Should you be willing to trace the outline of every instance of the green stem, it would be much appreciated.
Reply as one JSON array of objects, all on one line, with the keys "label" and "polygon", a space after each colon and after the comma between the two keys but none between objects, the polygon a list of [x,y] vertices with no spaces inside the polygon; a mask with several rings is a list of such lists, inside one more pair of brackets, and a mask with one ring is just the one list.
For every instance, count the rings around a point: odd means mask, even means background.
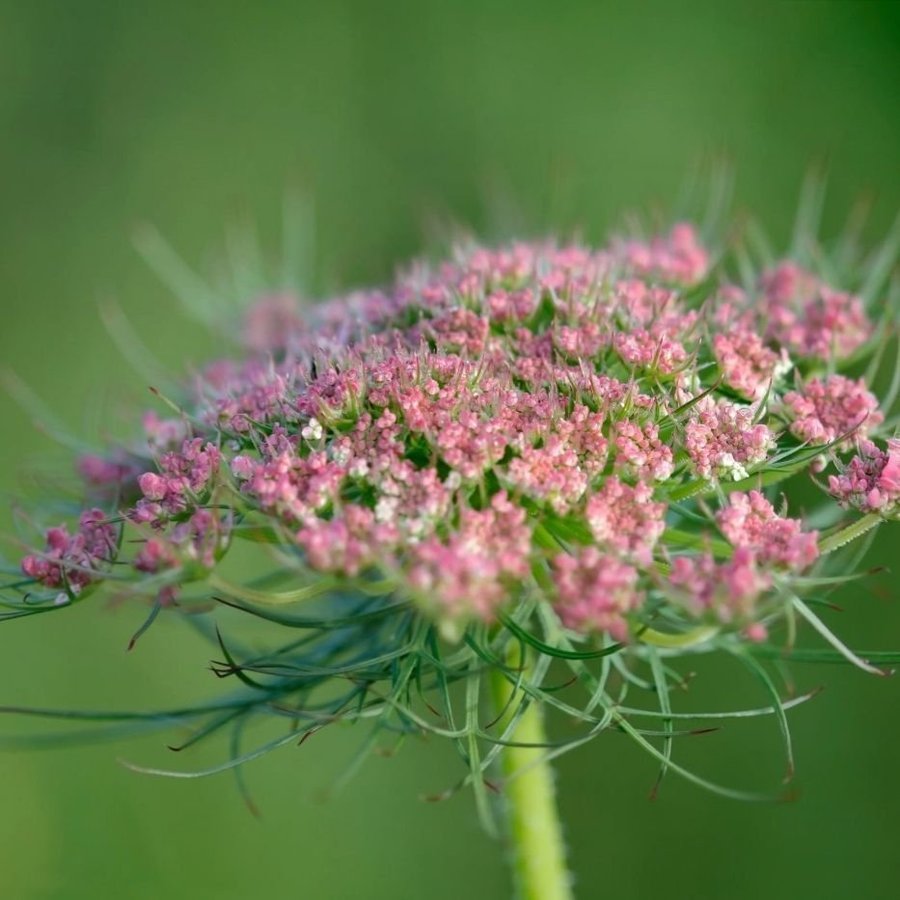
[{"label": "green stem", "polygon": [[670,649],[689,649],[703,644],[710,640],[718,634],[720,630],[718,626],[698,626],[687,632],[677,634],[663,632],[647,627],[640,632],[639,639],[643,642],[658,647]]},{"label": "green stem", "polygon": [[[573,896],[565,858],[565,849],[555,797],[554,775],[550,763],[544,758],[546,739],[542,710],[538,702],[531,702],[518,720],[512,733],[505,736],[508,740],[533,746],[505,746],[500,755],[507,815],[507,833],[518,900],[572,900]],[[509,724],[521,698],[514,685],[499,671],[493,674],[493,694],[498,713],[505,711],[498,725],[503,729]],[[507,660],[513,669],[521,664],[521,651],[516,644]]]},{"label": "green stem", "polygon": [[865,515],[836,532],[818,542],[820,555],[825,555],[834,551],[861,536],[885,520],[877,514],[869,514]]}]

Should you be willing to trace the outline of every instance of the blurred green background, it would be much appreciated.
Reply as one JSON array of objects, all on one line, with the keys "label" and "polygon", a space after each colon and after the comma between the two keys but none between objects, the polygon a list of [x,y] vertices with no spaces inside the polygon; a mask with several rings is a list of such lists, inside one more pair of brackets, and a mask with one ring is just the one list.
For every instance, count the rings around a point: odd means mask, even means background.
[{"label": "blurred green background", "polygon": [[[834,230],[855,199],[869,192],[875,202],[869,233],[878,238],[900,205],[900,4],[869,2],[454,2],[203,3],[6,0],[0,6],[0,366],[16,371],[83,437],[122,429],[150,399],[99,323],[98,302],[118,298],[148,344],[173,367],[210,357],[214,341],[184,319],[129,246],[134,225],[151,221],[194,263],[216,254],[226,225],[252,216],[274,252],[285,189],[295,184],[314,194],[318,221],[314,285],[319,289],[378,281],[425,245],[430,222],[451,217],[484,232],[581,228],[596,238],[632,206],[672,203],[692,166],[715,155],[729,158],[737,173],[737,208],[753,207],[778,239],[787,236],[800,182],[811,161],[826,160],[831,175],[825,230]],[[508,894],[501,852],[479,832],[469,795],[435,806],[417,798],[450,785],[461,770],[449,750],[411,743],[394,759],[373,758],[345,791],[323,803],[320,794],[350,758],[361,734],[336,730],[250,766],[246,772],[264,816],[253,819],[227,776],[200,781],[160,781],[129,773],[115,759],[173,764],[159,736],[130,743],[0,755],[0,897],[5,898],[341,898],[502,898]],[[647,801],[655,767],[623,738],[611,734],[564,759],[559,767],[562,808],[582,898],[894,898],[899,895],[900,685],[840,669],[798,669],[801,685],[829,684],[825,694],[793,715],[799,759],[797,802],[755,807],[718,799],[670,778],[656,802]],[[0,702],[141,708],[205,696],[218,688],[204,668],[211,651],[176,621],[163,621],[127,656],[123,649],[144,611],[99,605],[0,628]],[[781,773],[775,725],[760,722],[682,744],[684,760],[729,783],[776,783]],[[4,395],[0,400],[3,530],[12,498],[29,493],[36,472],[64,471],[66,457]],[[844,594],[843,632],[859,646],[900,647],[897,598],[868,588]],[[714,664],[695,687],[713,707],[745,694],[741,673]],[[881,562],[896,553],[897,533],[881,534],[876,552]],[[173,761],[189,768],[215,757],[202,754]]]}]

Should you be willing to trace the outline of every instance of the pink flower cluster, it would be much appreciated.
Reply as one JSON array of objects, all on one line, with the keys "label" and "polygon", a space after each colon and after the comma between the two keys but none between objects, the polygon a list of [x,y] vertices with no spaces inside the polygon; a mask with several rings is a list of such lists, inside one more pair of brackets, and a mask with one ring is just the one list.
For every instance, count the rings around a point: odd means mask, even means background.
[{"label": "pink flower cluster", "polygon": [[23,573],[46,587],[63,589],[76,596],[89,584],[99,578],[116,556],[119,530],[108,521],[108,516],[101,509],[89,509],[82,513],[77,531],[72,535],[65,526],[50,528],[46,533],[46,548],[44,552],[26,556],[22,562]]},{"label": "pink flower cluster", "polygon": [[286,524],[297,525],[304,522],[333,503],[348,471],[347,467],[330,460],[324,451],[316,451],[305,457],[298,454],[293,447],[286,447],[258,461],[245,456],[236,457],[232,465],[232,471],[243,483],[242,490],[253,498],[260,508],[275,515]]},{"label": "pink flower cluster", "polygon": [[619,420],[614,428],[615,468],[622,475],[643,480],[664,481],[670,477],[675,469],[672,448],[660,441],[658,424],[649,421],[643,424],[627,420]]},{"label": "pink flower cluster", "polygon": [[656,337],[643,328],[634,331],[616,334],[613,342],[616,350],[624,362],[631,366],[645,369],[665,375],[670,375],[682,368],[688,358],[688,353],[681,343],[664,335]]},{"label": "pink flower cluster", "polygon": [[762,422],[754,423],[754,414],[751,408],[724,401],[715,402],[705,397],[697,406],[697,411],[686,425],[684,446],[697,474],[706,479],[740,480],[748,477],[750,468],[764,461],[775,442],[774,437],[768,426]]},{"label": "pink flower cluster", "polygon": [[887,448],[883,450],[870,440],[861,441],[858,454],[853,457],[841,473],[829,476],[829,488],[833,496],[843,505],[854,507],[864,512],[891,515],[896,512],[900,503],[900,438],[887,440]]},{"label": "pink flower cluster", "polygon": [[372,510],[356,505],[348,505],[340,517],[329,519],[310,517],[296,535],[297,542],[306,552],[310,566],[320,571],[339,573],[355,576],[375,559],[374,552],[379,540],[389,543],[395,536],[388,527],[376,527],[375,516]]},{"label": "pink flower cluster", "polygon": [[209,571],[215,566],[218,554],[227,545],[230,522],[223,521],[209,509],[199,509],[186,520],[178,522],[163,536],[153,536],[148,538],[134,560],[134,567],[139,571],[152,574],[175,568],[187,568],[200,572]]},{"label": "pink flower cluster", "polygon": [[701,280],[707,272],[709,265],[709,254],[699,241],[696,232],[690,225],[683,223],[675,226],[667,236],[654,238],[648,242],[630,241],[624,243],[622,251],[628,266],[641,275],[657,276],[667,281],[691,283]]},{"label": "pink flower cluster", "polygon": [[[57,528],[47,534],[47,550],[25,558],[25,575],[49,588],[77,590],[99,580],[111,561],[138,579],[165,573],[166,585],[204,577],[225,555],[238,528],[263,533],[304,570],[387,585],[451,633],[474,621],[492,622],[505,609],[537,594],[553,605],[566,628],[627,640],[647,624],[647,610],[665,605],[678,617],[756,631],[772,580],[794,578],[817,561],[817,535],[776,511],[760,490],[723,497],[724,482],[750,479],[797,451],[796,439],[814,444],[878,435],[884,417],[864,382],[832,373],[872,332],[861,302],[791,263],[779,265],[746,290],[731,285],[691,226],[681,223],[657,238],[613,240],[603,248],[522,243],[499,249],[466,246],[440,266],[414,265],[385,290],[361,292],[302,308],[290,294],[266,295],[244,320],[244,358],[215,362],[198,373],[178,402],[185,415],[144,417],[144,444],[82,459],[81,470],[91,489],[137,534],[120,549],[105,514],[89,511],[76,536]],[[845,505],[893,512],[900,496],[897,441],[883,451],[863,440],[859,455],[830,477],[831,492]],[[805,380],[788,392],[782,383],[793,356]],[[728,559],[712,533],[711,515],[733,548]],[[717,556],[685,547],[716,548]]]},{"label": "pink flower cluster", "polygon": [[770,502],[758,490],[745,493],[734,492],[730,495],[728,504],[720,510],[716,517],[717,524],[730,543],[737,548],[745,548],[754,552],[759,562],[798,571],[805,570],[814,563],[818,556],[817,531],[803,531],[802,524],[798,519],[779,516]]},{"label": "pink flower cluster", "polygon": [[413,547],[409,583],[415,591],[420,592],[424,604],[433,606],[439,616],[455,619],[472,616],[489,621],[507,595],[510,583],[520,582],[528,573],[528,562],[531,546],[531,532],[525,520],[525,509],[513,504],[503,492],[494,495],[489,508],[482,510],[463,509],[458,528],[448,540],[434,536]]},{"label": "pink flower cluster", "polygon": [[715,334],[712,341],[713,351],[722,374],[724,383],[748,399],[759,400],[767,393],[771,384],[787,372],[791,365],[787,352],[783,347],[779,352],[764,343],[758,333],[751,328],[740,326],[731,331]]},{"label": "pink flower cluster", "polygon": [[703,618],[711,616],[723,624],[751,623],[751,634],[764,639],[766,632],[753,622],[757,600],[771,585],[771,577],[760,565],[756,554],[748,547],[737,547],[729,560],[717,563],[711,554],[705,553],[696,557],[678,556],[672,562],[669,581],[672,588],[693,615]]},{"label": "pink flower cluster", "polygon": [[555,420],[548,433],[543,436],[540,446],[525,445],[518,456],[508,463],[507,480],[511,487],[526,495],[547,503],[559,513],[566,512],[574,507],[588,488],[591,478],[597,475],[605,466],[608,454],[608,441],[604,434],[605,418],[604,414],[591,412],[589,408],[577,403],[568,418]]},{"label": "pink flower cluster", "polygon": [[847,357],[868,340],[872,333],[872,328],[861,299],[851,294],[834,290],[813,275],[790,262],[780,265],[763,276],[762,282],[768,335],[794,355],[824,359]]},{"label": "pink flower cluster", "polygon": [[184,512],[193,506],[202,495],[207,492],[220,465],[221,453],[216,447],[199,437],[184,442],[180,452],[171,451],[163,454],[159,464],[159,472],[146,472],[137,479],[143,497],[136,505],[131,515],[134,521],[142,523],[160,522]]},{"label": "pink flower cluster", "polygon": [[653,549],[665,529],[664,517],[666,509],[666,503],[652,501],[653,490],[643,481],[632,487],[613,476],[587,501],[585,512],[587,523],[596,542],[646,566],[651,563]]},{"label": "pink flower cluster", "polygon": [[790,432],[801,440],[813,444],[826,444],[841,438],[841,447],[846,448],[851,446],[853,438],[864,438],[870,430],[883,422],[884,417],[879,408],[877,399],[867,388],[863,379],[853,380],[840,375],[832,375],[824,380],[812,379],[803,386],[801,390],[788,392],[784,397],[785,410],[791,419]]},{"label": "pink flower cluster", "polygon": [[557,607],[561,620],[566,627],[581,632],[606,632],[619,641],[627,640],[629,635],[628,615],[636,610],[644,597],[638,589],[638,573],[635,568],[595,547],[585,547],[576,554],[559,554],[553,560],[555,583],[558,597]]},{"label": "pink flower cluster", "polygon": [[125,453],[118,452],[111,459],[95,454],[87,454],[80,457],[77,463],[78,471],[85,483],[91,487],[99,489],[115,489],[133,480],[141,474],[141,470],[134,459],[130,459]]},{"label": "pink flower cluster", "polygon": [[525,447],[521,456],[511,461],[508,475],[510,483],[524,493],[537,499],[547,501],[557,512],[564,512],[575,504],[584,493],[588,485],[587,475],[579,466],[578,454],[557,435],[552,435],[542,447]]}]

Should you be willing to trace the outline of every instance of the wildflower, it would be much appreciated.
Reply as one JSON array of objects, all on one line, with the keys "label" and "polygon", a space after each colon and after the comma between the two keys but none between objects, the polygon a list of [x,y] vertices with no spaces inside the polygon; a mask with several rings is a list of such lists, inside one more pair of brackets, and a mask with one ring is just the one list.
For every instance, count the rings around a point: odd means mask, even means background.
[{"label": "wildflower", "polygon": [[534,312],[538,303],[538,293],[532,290],[523,290],[510,292],[500,289],[490,294],[486,299],[486,307],[491,319],[496,322],[522,321],[530,317]]},{"label": "wildflower", "polygon": [[[884,420],[865,384],[836,374],[785,393],[779,384],[792,352],[841,356],[866,327],[855,302],[792,263],[777,267],[760,280],[771,328],[758,329],[751,295],[727,283],[718,286],[718,307],[694,306],[686,289],[708,275],[712,258],[690,225],[647,240],[615,240],[602,249],[522,243],[497,249],[468,246],[436,269],[415,265],[386,290],[361,292],[302,309],[291,293],[265,295],[244,320],[245,358],[218,361],[204,368],[182,400],[184,417],[144,416],[144,431],[158,464],[153,468],[121,450],[83,460],[80,468],[93,484],[111,486],[127,521],[147,530],[129,566],[137,573],[177,572],[183,580],[212,570],[229,545],[232,521],[250,516],[262,521],[312,570],[355,579],[381,570],[407,589],[425,614],[441,622],[493,621],[521,595],[536,572],[560,579],[568,624],[583,620],[592,633],[607,619],[623,634],[622,620],[576,609],[565,584],[586,583],[591,573],[623,581],[615,606],[623,615],[654,586],[653,559],[666,532],[667,494],[750,477],[777,450],[776,421],[786,415],[792,434],[809,443],[827,442],[853,430],[862,438]],[[716,518],[735,550],[751,549],[761,584],[770,569],[798,572],[816,560],[815,538],[755,493],[736,495]],[[893,502],[877,458],[864,457],[835,477],[840,500],[861,507]],[[41,583],[62,579],[34,553],[27,569]],[[755,402],[770,391],[768,409],[735,403],[717,380],[716,366],[728,388]],[[558,540],[578,565],[565,563],[549,550]],[[69,545],[57,535],[50,553],[64,556]],[[828,347],[812,338],[826,318]],[[86,564],[92,582],[104,567]]]},{"label": "wildflower", "polygon": [[[680,302],[678,291],[674,290],[636,278],[618,279],[613,288],[613,298],[614,308],[631,327],[659,330],[661,326],[668,332],[679,332],[694,322],[688,318],[691,314],[686,312]],[[670,327],[676,322],[679,327]]]},{"label": "wildflower", "polygon": [[486,621],[491,620],[499,607],[508,598],[511,586],[527,576],[531,541],[530,531],[525,521],[525,510],[514,504],[502,492],[495,495],[489,508],[479,511],[463,510],[458,531],[445,542],[434,536],[412,548],[412,564],[409,577],[411,586],[424,595],[423,600],[427,603],[437,602],[437,612],[451,620],[473,616]]},{"label": "wildflower", "polygon": [[95,508],[84,511],[80,517],[77,531],[72,535],[65,526],[50,528],[46,533],[46,550],[39,554],[27,555],[22,562],[22,569],[25,575],[49,588],[64,588],[77,596],[87,585],[101,577],[113,559],[117,550],[118,532],[115,526],[108,522],[108,517],[102,510]]},{"label": "wildflower", "polygon": [[586,508],[586,520],[593,536],[597,542],[623,554],[627,558],[631,558],[646,566],[650,563],[654,546],[665,529],[664,518],[666,507],[664,503],[651,501],[653,490],[643,481],[632,487],[613,476],[589,499]]},{"label": "wildflower", "polygon": [[187,426],[185,420],[178,418],[161,418],[154,410],[149,410],[143,415],[141,420],[143,431],[147,441],[152,449],[158,451],[170,450],[181,444],[187,437]]},{"label": "wildflower", "polygon": [[164,540],[160,538],[154,537],[147,540],[143,547],[135,558],[134,566],[137,571],[152,574],[177,566],[178,560],[173,548]]},{"label": "wildflower", "polygon": [[565,325],[558,326],[552,331],[553,342],[556,349],[567,359],[576,360],[590,359],[597,356],[608,343],[609,337],[598,321],[589,321],[577,327]]},{"label": "wildflower", "polygon": [[657,371],[663,375],[669,375],[677,371],[687,360],[688,354],[682,344],[666,336],[656,337],[644,329],[639,329],[629,333],[616,333],[614,340],[615,349],[627,365]]},{"label": "wildflower", "polygon": [[214,445],[204,442],[201,437],[184,442],[180,451],[170,451],[162,455],[159,472],[146,472],[139,476],[138,484],[143,495],[130,513],[135,522],[160,522],[166,518],[186,512],[197,499],[207,492],[219,467],[221,456],[220,452]]},{"label": "wildflower", "polygon": [[261,509],[273,513],[283,522],[289,525],[303,522],[335,501],[341,486],[347,474],[347,468],[331,461],[323,451],[316,451],[305,457],[298,455],[292,448],[273,454],[253,465],[242,462],[238,470],[248,473],[242,488],[243,492],[254,500]]},{"label": "wildflower", "polygon": [[616,451],[615,468],[620,472],[632,477],[654,481],[664,481],[672,475],[674,468],[672,449],[660,439],[658,426],[652,422],[641,424],[627,420],[620,420],[614,427],[614,443]]},{"label": "wildflower", "polygon": [[812,379],[799,390],[788,392],[784,397],[785,410],[791,419],[790,431],[798,438],[811,444],[826,444],[841,438],[840,446],[845,449],[851,446],[851,438],[865,438],[869,431],[883,422],[884,417],[878,407],[878,401],[868,389],[863,379],[853,380],[841,375],[833,375],[824,380]]},{"label": "wildflower", "polygon": [[760,566],[758,557],[750,547],[742,546],[736,548],[731,559],[718,564],[709,552],[698,557],[677,556],[672,563],[668,583],[676,592],[683,604],[697,617],[706,616],[727,625],[742,624],[751,625],[757,613],[757,602],[771,584],[771,576]]},{"label": "wildflower", "polygon": [[353,504],[348,504],[340,515],[328,520],[310,516],[296,535],[297,544],[307,553],[309,565],[315,570],[355,576],[374,559],[377,548],[375,540],[375,516],[371,509]]},{"label": "wildflower", "polygon": [[489,332],[489,320],[467,309],[458,309],[447,313],[427,323],[424,333],[442,347],[444,351],[458,352],[470,357],[477,357],[485,350]]},{"label": "wildflower", "polygon": [[752,409],[725,401],[698,404],[698,411],[687,424],[685,430],[685,449],[699,475],[707,479],[722,478],[737,481],[748,477],[748,468],[763,462],[774,444],[774,437],[767,424],[754,422]]},{"label": "wildflower", "polygon": [[872,332],[872,326],[859,297],[836,290],[793,263],[786,262],[763,275],[762,284],[768,335],[793,354],[825,360],[846,357],[868,340]]},{"label": "wildflower", "polygon": [[715,334],[712,339],[713,351],[726,384],[750,400],[759,400],[764,396],[771,383],[782,377],[791,367],[790,359],[785,348],[779,352],[766,345],[756,331],[749,327],[739,327],[733,330]]},{"label": "wildflower", "polygon": [[686,223],[681,223],[673,227],[668,236],[655,238],[648,242],[636,241],[628,241],[621,245],[620,251],[627,265],[640,275],[656,275],[664,280],[691,283],[701,280],[709,267],[708,253],[700,243],[696,232],[692,226]]},{"label": "wildflower", "polygon": [[900,439],[889,439],[885,450],[880,449],[874,442],[867,440],[860,441],[859,451],[840,474],[828,476],[829,491],[842,505],[854,507],[864,512],[879,513],[886,516],[893,514],[900,502]]},{"label": "wildflower", "polygon": [[729,495],[729,503],[716,516],[717,524],[733,546],[749,548],[755,552],[760,562],[802,571],[810,566],[818,556],[817,532],[803,532],[800,520],[779,516],[770,502],[758,490],[747,493],[734,492]]},{"label": "wildflower", "polygon": [[301,437],[305,440],[312,442],[316,442],[322,439],[324,432],[321,423],[315,417],[311,417],[305,425],[301,429]]},{"label": "wildflower", "polygon": [[541,448],[527,447],[521,457],[513,460],[509,466],[509,481],[528,495],[541,500],[547,500],[554,509],[562,513],[577,501],[588,487],[588,477],[579,465],[577,453],[559,436],[554,434]]},{"label": "wildflower", "polygon": [[556,608],[565,626],[580,632],[606,632],[619,641],[627,641],[629,633],[628,615],[639,607],[643,596],[637,587],[638,574],[635,568],[593,547],[586,547],[576,555],[560,554],[553,559],[554,581],[557,594]]},{"label": "wildflower", "polygon": [[[541,709],[559,707],[584,729],[572,746],[612,725],[636,739],[674,772],[686,773],[670,755],[673,658],[681,651],[723,649],[752,666],[791,654],[794,626],[808,619],[838,657],[874,669],[841,643],[807,601],[819,585],[830,583],[828,553],[884,518],[900,518],[900,439],[878,443],[887,416],[863,380],[847,376],[847,356],[864,353],[873,328],[861,300],[788,260],[739,287],[729,281],[733,269],[685,223],[646,239],[615,239],[600,248],[522,242],[494,249],[467,244],[441,265],[414,264],[390,285],[302,307],[293,293],[265,294],[244,318],[239,358],[215,361],[200,370],[174,399],[178,416],[145,415],[140,443],[87,455],[78,464],[92,500],[74,532],[63,525],[46,531],[43,549],[26,553],[1,617],[14,618],[56,608],[110,580],[121,594],[153,596],[149,625],[161,610],[224,602],[292,634],[259,651],[255,631],[239,652],[218,635],[217,675],[238,675],[248,691],[224,707],[186,709],[196,739],[233,724],[237,735],[252,714],[278,712],[298,741],[328,721],[370,719],[381,733],[434,732],[458,742],[477,791],[493,756],[542,752]],[[811,458],[827,476],[830,511],[861,510],[820,537],[766,499],[762,486],[808,477]],[[224,577],[220,567],[238,540],[257,553],[258,579],[242,585]],[[650,685],[657,711],[624,700],[624,690]],[[659,719],[661,750],[645,737],[647,715]],[[488,722],[479,703],[491,692],[500,714]],[[884,266],[881,255],[860,281],[872,285]],[[729,484],[750,479],[753,490],[728,493]],[[798,373],[792,390],[783,382],[794,358]],[[785,719],[775,697],[766,696],[767,710]],[[556,677],[567,664],[575,678],[571,686]],[[787,620],[787,647],[773,643]],[[302,616],[283,607],[310,600]],[[521,722],[529,724],[528,741],[516,738]]]}]

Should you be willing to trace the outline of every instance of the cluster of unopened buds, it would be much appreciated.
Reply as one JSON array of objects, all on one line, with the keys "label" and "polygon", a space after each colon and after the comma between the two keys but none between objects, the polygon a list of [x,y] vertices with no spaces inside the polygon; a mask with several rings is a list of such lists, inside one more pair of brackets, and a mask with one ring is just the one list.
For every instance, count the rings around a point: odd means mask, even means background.
[{"label": "cluster of unopened buds", "polygon": [[[840,654],[855,660],[806,603],[812,589],[827,583],[824,558],[852,537],[900,511],[900,443],[891,436],[890,410],[872,393],[880,363],[864,368],[893,338],[859,296],[792,261],[770,261],[738,279],[688,223],[653,238],[617,239],[601,249],[545,243],[460,247],[449,262],[412,267],[387,288],[305,306],[286,293],[263,297],[250,308],[241,327],[242,352],[201,369],[164,418],[147,415],[144,441],[80,460],[91,501],[75,532],[55,526],[22,563],[28,605],[79,602],[102,581],[189,611],[196,594],[288,622],[283,605],[313,602],[322,629],[331,612],[348,623],[343,649],[363,668],[409,639],[408,655],[435,663],[462,648],[480,664],[502,665],[504,645],[511,642],[569,660],[614,654],[619,661],[659,649],[669,654],[722,642],[730,648],[763,647],[783,625],[806,617]],[[243,538],[274,551],[269,574],[250,585],[225,577],[229,548]],[[280,678],[277,655],[237,663],[229,657],[228,672]],[[818,486],[820,500],[788,506],[784,492],[792,475]],[[330,650],[317,664],[336,667],[347,659]],[[401,610],[387,631],[379,610]],[[536,675],[529,699],[546,699]],[[601,690],[592,707],[616,706]]]}]

